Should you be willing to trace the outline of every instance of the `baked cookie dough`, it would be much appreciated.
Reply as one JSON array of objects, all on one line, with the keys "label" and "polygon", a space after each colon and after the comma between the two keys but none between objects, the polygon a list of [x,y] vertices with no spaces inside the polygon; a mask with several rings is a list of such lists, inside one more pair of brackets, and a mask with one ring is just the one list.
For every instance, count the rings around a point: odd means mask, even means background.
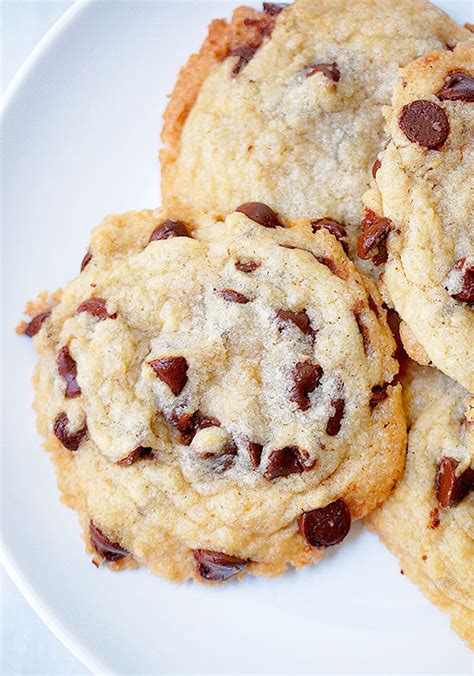
[{"label": "baked cookie dough", "polygon": [[410,428],[405,472],[394,493],[379,510],[372,513],[366,520],[370,528],[376,531],[391,551],[400,558],[402,569],[420,588],[430,601],[449,613],[453,628],[474,650],[474,495],[471,491],[474,486],[474,399],[460,386],[434,369],[413,365],[403,380],[405,401]]},{"label": "baked cookie dough", "polygon": [[168,211],[194,216],[202,210],[220,218],[243,202],[258,199],[290,218],[331,219],[347,233],[353,258],[362,215],[361,196],[369,188],[372,167],[386,140],[382,106],[389,103],[399,68],[428,51],[451,48],[471,34],[426,0],[298,0],[284,9],[268,2],[262,12],[244,7],[237,8],[230,23],[223,20],[213,21],[199,53],[192,56],[181,71],[164,116],[162,164],[162,198]]},{"label": "baked cookie dough", "polygon": [[351,521],[367,514],[386,498],[401,472],[407,443],[400,384],[391,384],[399,366],[392,356],[395,346],[376,287],[356,270],[335,238],[324,228],[313,234],[306,223],[289,225],[263,204],[245,204],[220,223],[203,215],[191,223],[177,220],[160,211],[143,211],[108,218],[95,230],[79,276],[64,287],[58,303],[48,310],[43,297],[31,322],[22,329],[33,338],[40,359],[35,376],[37,423],[55,462],[63,500],[79,514],[88,548],[97,564],[106,560],[112,568],[139,564],[171,580],[222,581],[235,574],[279,575],[291,564],[298,567],[321,558],[325,548],[339,543],[348,533]]},{"label": "baked cookie dough", "polygon": [[383,283],[388,299],[402,318],[401,335],[407,351],[417,362],[436,366],[472,393],[474,389],[474,140],[474,41],[460,44],[452,51],[435,52],[418,59],[402,71],[395,87],[392,107],[387,110],[387,125],[391,139],[376,175],[377,187],[366,194],[365,201],[368,208],[359,243],[359,254],[364,257],[373,256],[376,263],[386,261]]}]

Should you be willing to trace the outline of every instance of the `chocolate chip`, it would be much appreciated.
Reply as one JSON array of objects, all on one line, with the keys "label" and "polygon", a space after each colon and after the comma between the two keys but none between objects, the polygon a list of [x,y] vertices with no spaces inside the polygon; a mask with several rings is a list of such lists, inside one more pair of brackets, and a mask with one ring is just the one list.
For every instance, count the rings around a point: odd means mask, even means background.
[{"label": "chocolate chip", "polygon": [[323,374],[323,370],[321,366],[311,361],[305,361],[296,364],[291,373],[291,378],[293,382],[289,395],[290,401],[295,402],[302,411],[308,409],[311,403],[308,394],[313,391],[318,385]]},{"label": "chocolate chip", "polygon": [[349,532],[351,525],[351,516],[350,511],[346,503],[341,498],[323,507],[305,512],[300,516],[299,523],[299,529],[304,538],[309,545],[318,548],[324,548],[335,545],[341,542]]},{"label": "chocolate chip", "polygon": [[445,113],[441,107],[431,101],[421,100],[416,100],[407,105],[403,108],[399,118],[399,126],[406,136],[411,142],[415,142],[428,149],[440,149],[448,137],[449,131],[449,122]]},{"label": "chocolate chip", "polygon": [[462,258],[454,265],[454,270],[461,271],[460,290],[453,294],[451,294],[454,299],[471,305],[474,304],[474,264],[466,262],[466,258]]},{"label": "chocolate chip", "polygon": [[106,309],[106,300],[99,298],[90,298],[79,305],[76,311],[76,315],[85,312],[86,312],[92,315],[101,320],[108,319],[116,319],[118,313],[109,314]]},{"label": "chocolate chip", "polygon": [[319,256],[315,254],[313,254],[317,261],[323,265],[329,268],[332,273],[338,276],[341,276],[339,272],[339,270],[334,260],[329,257],[325,256]]},{"label": "chocolate chip", "polygon": [[167,384],[176,397],[180,394],[187,382],[187,373],[188,367],[187,360],[181,356],[173,356],[153,360],[148,363],[153,369],[160,380]]},{"label": "chocolate chip", "polygon": [[312,328],[310,319],[305,309],[298,311],[284,310],[282,309],[277,312],[277,321],[280,332],[287,324],[291,323],[298,327],[304,335],[314,335],[314,332]]},{"label": "chocolate chip", "polygon": [[63,377],[66,382],[65,397],[68,398],[74,398],[81,395],[81,389],[76,380],[77,374],[77,366],[75,361],[70,354],[68,346],[64,346],[58,354],[56,361],[59,374]]},{"label": "chocolate chip", "polygon": [[87,432],[87,425],[73,433],[69,433],[70,420],[65,412],[61,412],[56,418],[53,425],[53,431],[55,435],[64,447],[71,451],[76,451]]},{"label": "chocolate chip", "polygon": [[260,465],[262,452],[263,450],[263,446],[257,443],[248,441],[247,444],[247,448],[252,466],[255,469]]},{"label": "chocolate chip", "polygon": [[374,179],[375,179],[377,173],[381,166],[381,161],[378,159],[376,159],[372,167],[372,168],[371,172]]},{"label": "chocolate chip", "polygon": [[360,333],[362,338],[364,351],[367,356],[371,342],[370,333],[368,327],[365,322],[364,318],[360,310],[354,309],[353,313]]},{"label": "chocolate chip", "polygon": [[84,269],[88,264],[92,258],[92,253],[89,251],[87,251],[81,263],[80,271],[82,272]]},{"label": "chocolate chip", "polygon": [[232,441],[216,452],[212,451],[198,453],[198,457],[203,460],[211,461],[209,467],[210,470],[215,473],[222,473],[228,469],[233,463],[238,451],[236,446]]},{"label": "chocolate chip", "polygon": [[217,293],[227,301],[241,304],[245,304],[249,302],[248,298],[242,294],[234,290],[230,289],[217,290]]},{"label": "chocolate chip", "polygon": [[235,265],[236,269],[245,273],[250,273],[254,271],[258,268],[259,268],[261,264],[254,261],[252,261],[244,262],[239,260],[235,262]]},{"label": "chocolate chip", "polygon": [[348,252],[347,233],[345,226],[333,219],[329,218],[322,218],[315,221],[311,221],[311,228],[313,233],[315,233],[322,228],[326,229],[334,236],[340,241],[343,248],[346,253]]},{"label": "chocolate chip", "polygon": [[220,427],[220,421],[212,417],[203,415],[199,410],[192,414],[190,413],[179,413],[175,411],[171,415],[170,421],[177,429],[180,434],[180,437],[183,444],[190,445],[195,435],[198,430],[213,426]]},{"label": "chocolate chip", "polygon": [[248,564],[248,560],[244,560],[224,553],[201,549],[194,549],[193,554],[196,562],[196,568],[198,575],[208,581],[219,582],[224,581],[228,579],[245,568]]},{"label": "chocolate chip", "polygon": [[377,318],[379,317],[379,308],[376,302],[370,293],[369,295],[368,293],[368,302],[369,308],[373,311]]},{"label": "chocolate chip", "polygon": [[340,71],[336,62],[328,63],[312,64],[306,67],[305,70],[306,77],[311,77],[317,72],[322,72],[324,76],[335,83],[339,82],[340,78]]},{"label": "chocolate chip", "polygon": [[441,460],[437,467],[436,477],[435,481],[436,495],[439,505],[444,508],[450,508],[457,504],[465,498],[470,491],[474,489],[474,469],[468,468],[460,475],[456,475],[456,469],[459,463],[455,459],[444,456]]},{"label": "chocolate chip", "polygon": [[231,77],[236,77],[241,71],[251,60],[255,54],[258,49],[247,45],[243,45],[235,48],[230,52],[230,56],[238,57],[237,61],[233,67],[231,73]]},{"label": "chocolate chip", "polygon": [[334,409],[333,415],[329,417],[326,428],[326,434],[333,436],[337,435],[340,430],[341,426],[341,421],[343,417],[345,408],[345,403],[344,399],[340,398],[338,399],[334,399],[331,401],[331,405]]},{"label": "chocolate chip", "polygon": [[263,11],[267,14],[271,16],[276,16],[280,14],[282,10],[289,6],[289,3],[277,3],[263,2]]},{"label": "chocolate chip", "polygon": [[250,202],[240,205],[236,210],[236,212],[244,213],[249,219],[265,227],[274,228],[281,225],[278,216],[275,211],[265,204],[260,202]]},{"label": "chocolate chip", "polygon": [[429,516],[429,520],[428,527],[432,529],[437,529],[440,524],[439,511],[437,508],[433,508],[430,512]]},{"label": "chocolate chip", "polygon": [[460,100],[466,102],[474,102],[474,78],[466,73],[457,71],[452,71],[446,78],[442,88],[437,94],[438,98],[441,100]]},{"label": "chocolate chip", "polygon": [[392,228],[392,222],[387,218],[379,216],[367,208],[365,216],[361,224],[361,233],[358,240],[357,249],[357,255],[362,259],[366,260],[372,257],[374,265],[378,266],[387,260],[386,240]]},{"label": "chocolate chip", "polygon": [[178,237],[189,237],[189,234],[184,223],[180,221],[166,220],[155,227],[150,237],[149,242]]},{"label": "chocolate chip", "polygon": [[42,325],[47,318],[51,315],[51,311],[47,311],[38,314],[34,317],[31,320],[27,325],[24,331],[25,335],[32,337],[36,335],[39,331],[41,329]]},{"label": "chocolate chip", "polygon": [[89,530],[91,543],[95,550],[104,558],[109,561],[115,561],[130,555],[131,554],[117,542],[113,542],[96,526],[91,519],[89,526]]},{"label": "chocolate chip", "polygon": [[273,480],[279,477],[285,477],[294,473],[301,473],[310,469],[314,466],[314,461],[310,464],[305,464],[309,454],[295,446],[289,446],[272,451],[269,456],[267,466],[263,476],[267,480]]},{"label": "chocolate chip", "polygon": [[139,446],[128,454],[127,456],[116,462],[116,464],[122,466],[129,466],[140,460],[144,458],[149,459],[153,459],[153,449],[149,447],[145,447]]},{"label": "chocolate chip", "polygon": [[387,399],[388,395],[386,391],[388,384],[384,383],[383,385],[374,385],[372,388],[372,395],[369,404],[371,408],[375,408],[379,403]]}]

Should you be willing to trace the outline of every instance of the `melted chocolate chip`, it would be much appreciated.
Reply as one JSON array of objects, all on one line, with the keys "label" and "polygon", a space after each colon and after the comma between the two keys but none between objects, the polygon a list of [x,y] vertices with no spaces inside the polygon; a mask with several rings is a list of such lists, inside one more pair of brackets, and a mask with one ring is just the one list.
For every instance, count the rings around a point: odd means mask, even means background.
[{"label": "melted chocolate chip", "polygon": [[374,385],[372,388],[372,395],[369,404],[371,408],[375,408],[379,403],[387,399],[388,395],[386,391],[388,384],[384,383],[383,385]]},{"label": "melted chocolate chip", "polygon": [[437,95],[440,100],[460,100],[466,102],[474,102],[474,78],[463,72],[455,71],[448,74],[442,88]]},{"label": "melted chocolate chip", "polygon": [[323,370],[321,366],[311,361],[306,361],[297,363],[291,372],[292,386],[290,390],[289,397],[290,401],[295,402],[302,411],[308,409],[311,403],[308,394],[313,391],[318,385],[323,374]]},{"label": "melted chocolate chip", "polygon": [[399,125],[404,134],[411,142],[415,142],[428,149],[440,149],[445,142],[449,134],[449,122],[445,113],[441,107],[431,101],[421,100],[417,100],[407,105],[403,108],[399,118]]},{"label": "melted chocolate chip", "polygon": [[337,399],[332,399],[331,404],[334,409],[333,415],[329,417],[326,428],[326,433],[331,436],[337,435],[340,430],[341,426],[341,421],[343,417],[345,408],[345,403],[344,399],[341,398]]},{"label": "melted chocolate chip", "polygon": [[55,435],[64,447],[71,451],[76,451],[87,432],[87,425],[73,433],[69,433],[70,420],[65,412],[61,412],[56,418],[53,425],[53,431]]},{"label": "melted chocolate chip", "polygon": [[109,319],[116,319],[118,313],[109,314],[106,309],[106,300],[99,298],[90,298],[79,305],[76,311],[76,314],[86,312],[92,315],[101,320]]},{"label": "melted chocolate chip", "polygon": [[356,309],[353,312],[359,331],[361,335],[365,354],[368,354],[369,348],[371,344],[370,332],[364,320],[364,318],[360,310]]},{"label": "melted chocolate chip", "polygon": [[92,253],[89,251],[87,251],[81,263],[80,269],[81,273],[88,264],[92,258]]},{"label": "melted chocolate chip", "polygon": [[89,531],[91,543],[95,550],[104,558],[109,561],[116,561],[130,555],[131,554],[117,542],[113,542],[96,526],[91,519],[89,526]]},{"label": "melted chocolate chip", "polygon": [[150,237],[149,242],[178,237],[190,237],[188,232],[184,223],[180,221],[166,220],[155,227]]},{"label": "melted chocolate chip", "polygon": [[348,252],[347,233],[345,226],[333,219],[329,218],[322,218],[311,222],[312,233],[315,233],[322,228],[326,229],[340,241],[343,248],[346,253]]},{"label": "melted chocolate chip", "polygon": [[185,386],[188,380],[187,375],[188,367],[187,360],[181,356],[173,356],[153,360],[148,363],[153,369],[160,380],[167,384],[175,396],[179,395]]},{"label": "melted chocolate chip", "polygon": [[379,315],[379,309],[377,304],[371,294],[368,294],[368,303],[369,307],[376,316],[378,319]]},{"label": "melted chocolate chip", "polygon": [[196,563],[196,570],[199,576],[208,581],[219,582],[224,581],[228,579],[245,568],[248,564],[248,560],[245,560],[219,552],[202,549],[195,549],[193,553]]},{"label": "melted chocolate chip", "polygon": [[340,71],[336,62],[328,63],[312,64],[306,67],[305,71],[306,77],[311,77],[317,72],[322,72],[324,76],[335,83],[339,82],[340,78]]},{"label": "melted chocolate chip", "polygon": [[263,446],[257,443],[248,441],[247,444],[247,448],[252,466],[255,469],[260,465],[262,452],[263,450]]},{"label": "melted chocolate chip", "polygon": [[74,398],[81,395],[81,389],[76,379],[77,375],[77,366],[75,361],[70,354],[68,346],[64,346],[58,354],[56,361],[59,374],[63,377],[66,382],[65,397],[68,398]]},{"label": "melted chocolate chip", "polygon": [[230,52],[230,56],[238,57],[237,61],[233,67],[231,73],[231,77],[236,77],[242,70],[251,60],[255,54],[257,50],[257,48],[247,45],[243,45],[235,48]]},{"label": "melted chocolate chip", "polygon": [[334,274],[338,276],[342,276],[341,275],[337,266],[334,260],[329,257],[325,256],[319,256],[315,254],[314,255],[314,256],[318,262],[327,267]]},{"label": "melted chocolate chip", "polygon": [[265,204],[258,202],[250,202],[240,205],[235,211],[243,213],[251,220],[265,227],[274,228],[281,225],[278,216],[275,211]]},{"label": "melted chocolate chip", "polygon": [[351,516],[350,511],[346,503],[341,498],[323,507],[306,512],[300,516],[299,523],[300,531],[306,541],[310,546],[318,548],[324,548],[335,545],[341,542],[349,532],[351,525]]},{"label": "melted chocolate chip", "polygon": [[34,317],[31,320],[27,325],[24,332],[26,336],[33,337],[38,333],[42,326],[45,320],[51,315],[51,311],[47,311],[38,314]]},{"label": "melted chocolate chip", "polygon": [[471,305],[474,304],[474,264],[470,263],[466,263],[466,259],[462,258],[455,264],[454,269],[456,270],[460,270],[462,274],[461,283],[461,289],[456,293],[451,296],[458,301]]},{"label": "melted chocolate chip", "polygon": [[392,228],[392,224],[389,219],[379,216],[372,211],[367,209],[363,220],[361,223],[361,233],[358,240],[357,249],[357,255],[364,260],[372,258],[374,265],[378,266],[387,260],[386,240]]},{"label": "melted chocolate chip", "polygon": [[127,456],[119,460],[116,464],[122,466],[129,466],[140,460],[144,458],[149,459],[153,459],[153,449],[149,447],[145,447],[139,446],[128,454]]},{"label": "melted chocolate chip", "polygon": [[371,172],[374,179],[375,179],[377,173],[381,166],[381,161],[378,159],[376,159],[372,167],[372,168]]},{"label": "melted chocolate chip", "polygon": [[460,475],[456,475],[456,469],[459,463],[455,459],[444,456],[441,460],[437,468],[435,483],[436,494],[439,505],[444,508],[450,508],[462,501],[470,491],[474,489],[474,469],[468,468]]},{"label": "melted chocolate chip", "polygon": [[183,413],[173,412],[170,421],[177,429],[180,434],[181,441],[185,445],[190,445],[195,435],[198,430],[213,426],[220,427],[220,421],[212,417],[203,415],[199,410],[193,413]]},{"label": "melted chocolate chip", "polygon": [[282,309],[277,312],[277,321],[280,332],[287,324],[291,323],[298,327],[304,335],[314,335],[314,331],[311,327],[311,321],[305,309],[298,311],[284,310]]},{"label": "melted chocolate chip", "polygon": [[225,289],[216,291],[219,295],[227,301],[241,304],[245,304],[249,302],[248,298],[242,294],[234,290],[230,289]]},{"label": "melted chocolate chip", "polygon": [[301,473],[310,469],[314,466],[314,462],[309,465],[304,463],[308,456],[306,452],[295,446],[290,446],[275,450],[270,453],[267,466],[263,476],[267,480],[273,480],[279,477],[285,477],[294,473]]},{"label": "melted chocolate chip", "polygon": [[430,517],[428,525],[429,528],[434,529],[438,528],[440,524],[439,511],[437,508],[433,508],[430,512],[429,517]]},{"label": "melted chocolate chip", "polygon": [[258,268],[259,268],[261,264],[254,261],[250,261],[244,262],[239,260],[235,262],[235,267],[240,271],[246,273],[250,273],[254,271]]},{"label": "melted chocolate chip", "polygon": [[288,7],[289,3],[277,3],[263,2],[263,11],[267,14],[273,17],[279,15],[284,8]]},{"label": "melted chocolate chip", "polygon": [[216,452],[212,451],[198,453],[199,459],[210,461],[209,469],[215,473],[222,473],[228,469],[233,463],[238,451],[236,446],[232,441]]}]

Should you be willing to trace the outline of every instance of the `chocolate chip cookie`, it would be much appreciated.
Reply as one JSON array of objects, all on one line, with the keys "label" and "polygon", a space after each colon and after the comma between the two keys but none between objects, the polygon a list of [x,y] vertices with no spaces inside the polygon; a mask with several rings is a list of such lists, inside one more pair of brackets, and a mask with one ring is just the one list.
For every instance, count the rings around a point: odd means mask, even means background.
[{"label": "chocolate chip cookie", "polygon": [[164,116],[162,163],[162,195],[166,208],[193,215],[201,209],[221,218],[244,201],[260,200],[290,218],[308,217],[319,226],[328,222],[348,239],[353,256],[363,212],[360,199],[369,186],[372,166],[386,140],[382,106],[389,103],[399,67],[428,51],[451,48],[471,34],[425,0],[297,0],[286,8],[265,2],[263,12],[241,7],[235,11],[231,22],[213,20],[199,54],[193,55],[180,73]]},{"label": "chocolate chip cookie", "polygon": [[366,518],[369,527],[375,530],[393,553],[400,558],[402,568],[432,602],[450,614],[453,628],[474,649],[474,495],[471,491],[474,487],[474,399],[460,386],[434,369],[412,364],[407,376],[403,381],[406,405],[410,426],[406,470],[394,493],[381,508]]},{"label": "chocolate chip cookie", "polygon": [[48,309],[42,297],[37,314],[22,330],[33,338],[40,360],[35,374],[37,422],[54,460],[64,501],[78,512],[88,547],[97,564],[105,561],[113,568],[142,565],[171,580],[199,579],[218,583],[236,574],[279,575],[291,564],[297,567],[319,559],[326,548],[342,542],[353,522],[381,503],[402,471],[406,438],[400,386],[392,382],[399,366],[392,356],[395,346],[376,287],[349,262],[340,243],[324,228],[312,232],[308,222],[290,223],[263,203],[245,203],[220,223],[204,215],[191,222],[159,211],[145,211],[107,218],[95,231],[81,271]]},{"label": "chocolate chip cookie", "polygon": [[368,209],[359,241],[359,254],[364,257],[373,256],[376,263],[386,261],[383,283],[391,302],[402,318],[401,335],[408,353],[420,363],[434,365],[474,393],[474,114],[474,41],[460,44],[453,50],[431,53],[412,63],[402,71],[395,88],[392,107],[387,110],[387,124],[391,139],[376,175],[377,188],[367,194],[365,199]]}]

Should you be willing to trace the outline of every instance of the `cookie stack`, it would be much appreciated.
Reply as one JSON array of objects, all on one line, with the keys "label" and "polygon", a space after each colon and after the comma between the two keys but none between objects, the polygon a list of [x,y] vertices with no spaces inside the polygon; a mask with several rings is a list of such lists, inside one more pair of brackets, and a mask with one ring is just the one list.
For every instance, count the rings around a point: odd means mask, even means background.
[{"label": "cookie stack", "polygon": [[273,575],[320,560],[327,548],[342,543],[355,519],[364,518],[401,560],[403,568],[434,603],[449,610],[455,630],[474,646],[474,500],[474,312],[474,42],[472,34],[424,0],[297,0],[290,6],[263,3],[263,11],[239,7],[230,22],[214,20],[199,53],[181,70],[164,116],[161,154],[163,208],[108,217],[94,232],[79,275],[52,299],[44,295],[26,308],[32,319],[19,329],[33,338],[40,358],[34,378],[39,429],[55,462],[62,497],[78,514],[93,561],[117,569],[142,565],[169,579],[221,582],[237,574]]}]

